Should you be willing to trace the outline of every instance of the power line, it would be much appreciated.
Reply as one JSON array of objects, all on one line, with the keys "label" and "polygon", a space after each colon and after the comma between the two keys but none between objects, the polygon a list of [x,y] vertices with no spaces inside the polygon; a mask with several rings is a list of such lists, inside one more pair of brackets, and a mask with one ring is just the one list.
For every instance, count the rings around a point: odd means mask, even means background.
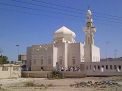
[{"label": "power line", "polygon": [[[40,6],[45,7],[51,9],[58,10],[62,11],[61,10],[65,11],[67,10],[61,9],[57,7],[59,5],[55,4],[51,4],[51,5],[55,5],[57,8],[51,6],[50,8],[50,6],[46,6],[41,4],[41,5],[30,3],[16,0],[11,0],[13,1],[26,4],[30,4],[36,6]],[[121,23],[120,19],[111,18],[111,17],[102,16],[101,18],[110,19],[111,19],[113,23],[114,20],[116,22],[117,21],[118,23],[118,20],[121,24],[122,22]],[[79,14],[80,15],[83,13],[81,12],[76,12],[78,13],[75,12],[75,14]],[[48,4],[48,5],[50,4],[42,1],[38,1],[44,3],[44,4]],[[74,14],[73,12],[75,11],[71,11],[72,12],[68,11],[67,12],[73,13],[73,16]],[[101,15],[95,15],[95,17],[99,17]],[[69,9],[69,7],[65,7],[64,5],[64,7]],[[34,0],[32,0],[32,1],[33,1]],[[61,5],[60,4],[60,6],[61,6]],[[73,9],[74,9],[74,8],[73,7]],[[79,10],[79,9],[78,8],[78,10]],[[76,15],[76,17],[77,17],[77,16]]]},{"label": "power line", "polygon": [[[80,15],[83,14],[82,12],[73,11],[71,9],[68,9],[67,7],[68,11],[66,9],[64,9],[61,7],[60,9],[59,7],[56,6],[56,7],[54,5],[52,6],[43,5],[48,3],[44,3],[44,4],[34,4],[35,3],[25,2],[25,1],[11,0],[15,2],[23,3],[23,4],[28,4],[29,5],[29,4],[34,6],[41,6],[41,7],[44,7],[49,9],[53,9],[53,10],[66,11],[67,12],[73,13],[73,14],[76,13]],[[73,12],[75,12],[73,13]],[[48,4],[49,5],[49,4]],[[70,11],[69,10],[70,10]]]},{"label": "power line", "polygon": [[[37,10],[40,11],[41,9],[37,9],[37,8],[30,8],[30,7],[25,7],[25,6],[11,5],[12,4],[2,3],[2,2],[0,2],[1,5],[6,5],[7,6],[19,7],[19,8],[30,9],[30,10]],[[81,16],[79,16],[78,15],[76,16],[76,15],[71,15],[72,14],[64,13],[64,12],[58,11],[58,12],[50,11],[56,13],[56,14],[67,15],[72,17],[72,16],[76,18],[81,18]],[[121,22],[110,21],[115,23],[119,23],[122,24]],[[42,11],[45,12],[45,11]],[[49,11],[48,11],[49,12]],[[96,18],[97,18],[97,17]],[[98,20],[98,19],[97,19]],[[105,21],[105,20],[104,21]],[[108,22],[108,21],[107,21]]]},{"label": "power line", "polygon": [[[31,1],[39,2],[49,5],[53,5],[64,8],[69,9],[71,9],[76,11],[77,9],[77,12],[80,11],[78,12],[83,11],[84,12],[86,10],[83,10],[75,8],[68,6],[61,5],[52,3],[50,3],[43,1],[33,0]],[[103,16],[108,17],[115,18],[120,20],[120,17],[122,20],[122,16],[118,16],[104,13],[99,12],[95,12],[93,11],[94,14],[98,15],[98,14],[102,15],[103,18]]]},{"label": "power line", "polygon": [[68,6],[61,5],[52,3],[50,3],[42,1],[35,0],[31,0],[31,1],[44,3],[44,4],[56,6],[67,9],[71,9],[76,11],[76,10],[80,12],[81,11],[83,11],[84,13],[85,10],[78,9]]},{"label": "power line", "polygon": [[[52,16],[48,14],[42,13],[43,14],[36,13],[32,13],[19,10],[14,10],[14,11],[12,10],[14,9],[7,8],[9,9],[4,8],[0,8],[0,9],[4,9],[10,11],[11,10],[14,12],[18,12],[21,13],[26,14],[30,16],[30,15],[33,16],[41,16],[42,14],[49,18],[50,17],[61,17],[59,16]],[[74,20],[81,20],[81,18],[79,17],[69,16],[68,19],[69,17],[71,21]],[[104,24],[108,22],[109,21],[101,21],[97,24],[107,25],[107,27],[110,26],[111,28],[111,25],[109,24]],[[66,16],[67,15],[62,14],[62,15]],[[94,20],[98,20],[100,19],[96,19]],[[118,23],[121,24],[122,26],[122,23]],[[54,14],[53,12],[52,14]],[[113,23],[115,23],[114,21]],[[58,12],[58,14],[59,14],[59,13]]]},{"label": "power line", "polygon": [[[32,8],[23,6],[14,5],[5,3],[0,2],[1,5],[10,6],[21,8],[33,10],[40,11],[43,9]],[[52,11],[48,11],[49,12],[53,12],[57,14],[60,14],[65,15],[63,14],[75,17],[79,17],[79,16],[67,13],[59,11],[58,12]],[[46,12],[46,11],[42,11],[45,12]]]},{"label": "power line", "polygon": [[[95,12],[97,15],[100,14],[98,15],[105,16],[105,14],[107,18],[108,17],[114,18],[119,20],[122,19],[122,16],[118,16],[105,13],[97,12]],[[93,13],[94,13],[94,12],[93,12]]]},{"label": "power line", "polygon": [[[43,15],[49,17],[53,17],[51,15],[55,15],[55,13],[51,13],[50,15],[45,13],[44,12],[46,11],[43,11],[43,13],[42,12],[38,13],[40,12],[36,13],[31,13],[26,11],[13,9],[9,8],[0,8],[0,9],[9,10],[7,11],[13,10],[11,11],[18,12],[24,14],[35,16],[41,16],[43,14]],[[72,18],[70,19],[73,20],[75,19],[80,20],[81,17],[75,17],[70,15],[68,18]],[[67,16],[65,14],[57,13],[58,14],[65,16]],[[53,16],[56,17],[61,17],[59,16]],[[41,13],[41,14],[40,15],[40,13]]]}]

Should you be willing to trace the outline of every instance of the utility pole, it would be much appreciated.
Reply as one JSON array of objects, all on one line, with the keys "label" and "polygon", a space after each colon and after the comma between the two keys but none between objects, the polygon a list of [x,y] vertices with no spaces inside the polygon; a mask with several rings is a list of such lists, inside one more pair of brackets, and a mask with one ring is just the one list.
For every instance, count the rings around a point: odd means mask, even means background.
[{"label": "utility pole", "polygon": [[0,47],[0,55],[2,56],[3,51]]},{"label": "utility pole", "polygon": [[116,48],[114,51],[114,58],[116,59],[117,58],[117,54],[118,50]]},{"label": "utility pole", "polygon": [[110,42],[109,41],[105,41],[107,42],[105,43],[106,45],[106,49],[105,47],[106,51],[106,61],[108,61],[108,46]]}]

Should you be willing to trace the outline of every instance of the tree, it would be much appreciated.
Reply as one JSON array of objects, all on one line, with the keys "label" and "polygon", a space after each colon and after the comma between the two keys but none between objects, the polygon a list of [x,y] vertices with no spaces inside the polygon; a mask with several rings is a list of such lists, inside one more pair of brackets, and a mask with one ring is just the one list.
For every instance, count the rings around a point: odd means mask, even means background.
[{"label": "tree", "polygon": [[9,63],[8,58],[9,57],[1,55],[0,58],[0,64],[4,64]]}]

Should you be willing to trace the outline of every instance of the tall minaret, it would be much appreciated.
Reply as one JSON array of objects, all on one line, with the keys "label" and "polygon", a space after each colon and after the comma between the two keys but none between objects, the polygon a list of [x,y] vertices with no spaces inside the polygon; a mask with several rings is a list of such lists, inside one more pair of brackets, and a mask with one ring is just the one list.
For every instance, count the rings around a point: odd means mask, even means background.
[{"label": "tall minaret", "polygon": [[93,62],[94,61],[93,57],[94,59],[94,51],[93,53],[94,45],[94,34],[96,31],[96,30],[93,24],[92,14],[91,10],[88,10],[86,16],[87,20],[86,25],[84,30],[85,34],[85,38],[84,51],[84,56],[85,62]]},{"label": "tall minaret", "polygon": [[96,30],[93,24],[92,14],[91,10],[88,10],[87,12],[87,16],[86,14],[87,19],[86,26],[84,30],[85,34],[85,45],[94,45],[94,34],[96,31]]}]

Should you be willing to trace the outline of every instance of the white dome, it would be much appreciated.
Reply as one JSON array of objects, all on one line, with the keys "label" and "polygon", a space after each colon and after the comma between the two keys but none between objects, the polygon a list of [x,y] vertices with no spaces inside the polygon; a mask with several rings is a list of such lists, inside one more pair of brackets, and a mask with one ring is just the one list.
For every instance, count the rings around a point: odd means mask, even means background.
[{"label": "white dome", "polygon": [[74,37],[76,36],[74,32],[67,28],[67,27],[64,26],[59,29],[54,33],[55,35],[55,36],[60,34],[61,35],[70,35]]}]

